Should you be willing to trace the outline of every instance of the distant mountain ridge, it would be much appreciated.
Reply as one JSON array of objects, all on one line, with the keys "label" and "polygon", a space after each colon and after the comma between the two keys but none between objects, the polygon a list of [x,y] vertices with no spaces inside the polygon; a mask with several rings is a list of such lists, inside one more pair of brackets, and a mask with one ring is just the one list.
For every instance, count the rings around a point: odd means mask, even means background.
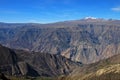
[{"label": "distant mountain ridge", "polygon": [[94,20],[89,19],[85,20],[81,19],[82,20],[78,20],[61,22],[46,24],[9,24],[3,23],[5,24],[0,24],[0,43],[8,47],[18,49],[22,49],[30,51],[41,52],[53,54],[56,54],[64,56],[74,61],[76,61],[81,62],[86,64],[93,63],[102,59],[104,59],[120,53],[120,20],[108,20],[92,19]]}]

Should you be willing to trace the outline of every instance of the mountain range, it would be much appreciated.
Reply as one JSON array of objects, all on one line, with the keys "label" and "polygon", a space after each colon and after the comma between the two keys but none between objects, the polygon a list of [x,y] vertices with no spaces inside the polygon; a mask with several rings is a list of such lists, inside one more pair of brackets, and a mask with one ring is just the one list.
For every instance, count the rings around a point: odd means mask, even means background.
[{"label": "mountain range", "polygon": [[111,20],[97,19],[93,19],[87,18],[89,19],[84,19],[71,21],[67,21],[54,23],[45,24],[29,23],[0,23],[0,43],[5,46],[10,48],[17,49],[22,49],[28,51],[40,52],[44,53],[55,54],[61,55],[67,58],[73,60],[71,61],[81,62],[85,64],[93,63],[98,61],[102,59],[108,58],[116,54],[119,54],[120,52],[120,22],[119,20],[115,20],[109,19]]},{"label": "mountain range", "polygon": [[22,80],[27,78],[27,80],[120,80],[120,76],[119,78],[120,72],[120,20],[116,20],[108,19],[110,20],[98,19],[87,18],[85,19],[70,21],[59,22],[46,24],[30,23],[0,23],[0,79],[6,80],[7,78],[13,80],[19,79]]},{"label": "mountain range", "polygon": [[[66,58],[59,55],[42,53],[38,52],[31,52],[20,50],[15,50],[5,47],[1,45],[0,46],[0,79],[5,80],[26,80],[119,80],[120,78],[120,54],[116,55],[113,56],[107,59],[102,60],[95,63],[89,64],[84,64],[76,62],[71,61],[71,60]],[[42,77],[46,77],[47,78],[42,78]]]}]

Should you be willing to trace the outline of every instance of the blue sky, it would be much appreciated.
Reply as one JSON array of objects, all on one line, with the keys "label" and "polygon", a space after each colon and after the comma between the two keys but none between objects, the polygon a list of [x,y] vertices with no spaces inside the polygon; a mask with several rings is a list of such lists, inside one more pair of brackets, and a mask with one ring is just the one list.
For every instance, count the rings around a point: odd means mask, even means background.
[{"label": "blue sky", "polygon": [[60,21],[73,20],[80,19],[85,17],[90,16],[98,18],[103,18],[107,19],[111,18],[116,19],[120,19],[120,0],[0,0],[0,22],[11,22],[24,23],[28,22],[43,23],[47,23]]}]

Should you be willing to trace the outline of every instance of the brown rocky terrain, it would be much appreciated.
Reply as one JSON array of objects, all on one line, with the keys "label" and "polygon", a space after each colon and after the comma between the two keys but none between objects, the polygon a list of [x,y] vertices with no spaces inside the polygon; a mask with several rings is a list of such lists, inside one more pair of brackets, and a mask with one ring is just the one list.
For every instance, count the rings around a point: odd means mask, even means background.
[{"label": "brown rocky terrain", "polygon": [[[66,59],[66,58],[59,55],[51,54],[42,53],[36,52],[31,52],[20,50],[16,50],[10,49],[1,45],[0,46],[0,78],[3,79],[7,79],[8,76],[20,76],[16,79],[23,79],[20,77],[24,76],[39,77],[59,77],[56,79],[61,80],[114,80],[119,80],[120,78],[120,54],[114,56],[107,59],[102,60],[98,62],[90,64],[85,64],[85,65],[78,63],[73,62],[69,59]],[[7,74],[7,78],[6,76]],[[50,80],[52,80],[51,78]]]},{"label": "brown rocky terrain", "polygon": [[120,80],[120,54],[118,55],[116,55],[107,59],[100,61],[96,63],[91,64],[82,66],[83,67],[76,68],[72,73],[67,76],[63,77],[62,77],[58,80]]},{"label": "brown rocky terrain", "polygon": [[73,69],[78,67],[79,65],[80,64],[75,63],[68,59],[66,59],[66,58],[59,55],[54,55],[43,53],[41,53],[37,52],[39,53],[25,51],[19,50],[14,50],[4,47],[1,45],[0,46],[0,73],[4,74],[8,76],[28,76],[35,77],[39,76],[52,77],[56,76],[65,75],[69,74]]},{"label": "brown rocky terrain", "polygon": [[31,23],[21,24],[13,23],[15,24],[5,23],[1,23],[0,26],[0,43],[8,47],[18,49],[22,49],[30,51],[40,52],[45,53],[56,54],[64,56],[74,61],[82,62],[83,63],[87,64],[96,62],[102,59],[104,59],[120,53],[120,20],[113,20],[95,19],[84,19],[80,20],[70,21],[61,22],[46,24],[35,24]]}]

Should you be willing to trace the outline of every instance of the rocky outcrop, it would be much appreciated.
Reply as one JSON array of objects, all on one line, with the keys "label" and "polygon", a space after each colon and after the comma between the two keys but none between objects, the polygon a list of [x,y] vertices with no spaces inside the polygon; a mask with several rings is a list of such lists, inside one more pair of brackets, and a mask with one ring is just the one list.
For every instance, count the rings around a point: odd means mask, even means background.
[{"label": "rocky outcrop", "polygon": [[[70,73],[70,71],[71,73],[73,69],[78,67],[83,64],[80,63],[77,63],[73,62],[69,59],[66,59],[66,58],[59,55],[51,54],[42,53],[36,52],[38,53],[33,52],[31,53],[27,52],[26,54],[26,52],[22,52],[18,53],[20,51],[16,51],[17,53],[21,58],[23,60],[27,63],[31,65],[35,71],[37,71],[40,76],[46,76],[48,77],[53,76],[51,77],[55,76],[66,75]],[[23,71],[25,71],[24,69]]]},{"label": "rocky outcrop", "polygon": [[44,53],[36,52],[38,53],[34,52],[31,52],[19,50],[14,50],[4,47],[1,45],[0,46],[0,72],[6,75],[11,76],[11,75],[14,76],[29,76],[34,77],[39,76],[52,77],[56,76],[69,74],[73,69],[79,67],[79,64],[75,63],[68,59],[66,59],[66,58],[59,55],[53,55]]},{"label": "rocky outcrop", "polygon": [[[1,72],[7,75],[17,75],[15,76],[22,75],[26,75],[30,76],[30,75],[35,74],[39,75],[36,73],[38,72],[35,73],[35,70],[29,65],[31,64],[28,64],[20,59],[17,55],[14,50],[4,47],[1,45],[0,46],[0,72]],[[29,71],[34,71],[33,73]]]}]

